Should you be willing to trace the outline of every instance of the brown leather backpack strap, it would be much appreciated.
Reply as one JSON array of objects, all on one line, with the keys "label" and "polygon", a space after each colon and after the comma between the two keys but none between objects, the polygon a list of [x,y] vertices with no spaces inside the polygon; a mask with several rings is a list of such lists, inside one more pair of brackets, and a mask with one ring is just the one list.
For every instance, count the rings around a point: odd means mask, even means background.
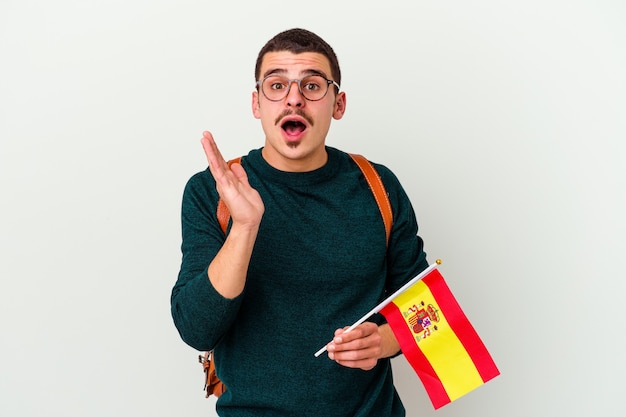
[{"label": "brown leather backpack strap", "polygon": [[[218,221],[223,232],[225,235],[227,230],[228,224],[230,217],[230,213],[226,205],[220,197],[218,203],[216,213]],[[237,157],[227,162],[229,167],[234,163],[241,163],[241,157]]]},{"label": "brown leather backpack strap", "polygon": [[390,237],[392,224],[393,224],[393,214],[390,202],[386,190],[378,173],[370,162],[364,157],[358,154],[349,154],[363,173],[375,199],[381,213],[385,228],[386,234],[386,242],[388,243]]}]

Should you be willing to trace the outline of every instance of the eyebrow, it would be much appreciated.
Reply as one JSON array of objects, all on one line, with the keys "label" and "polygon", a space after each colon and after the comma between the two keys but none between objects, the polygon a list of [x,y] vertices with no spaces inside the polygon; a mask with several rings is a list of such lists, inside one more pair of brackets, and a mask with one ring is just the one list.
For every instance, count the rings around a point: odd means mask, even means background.
[{"label": "eyebrow", "polygon": [[[323,77],[326,79],[328,79],[327,75],[322,71],[313,69],[309,69],[307,70],[301,71],[300,76],[304,77],[312,75],[318,75]],[[287,72],[287,70],[282,68],[277,68],[273,69],[270,69],[263,74],[263,78],[264,78],[270,75],[285,75]]]}]

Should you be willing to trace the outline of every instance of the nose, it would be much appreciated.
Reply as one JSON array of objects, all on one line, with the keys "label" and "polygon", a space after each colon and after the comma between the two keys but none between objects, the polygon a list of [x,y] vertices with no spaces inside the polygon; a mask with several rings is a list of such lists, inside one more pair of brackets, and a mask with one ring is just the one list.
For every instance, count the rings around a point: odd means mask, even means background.
[{"label": "nose", "polygon": [[302,107],[304,105],[305,99],[300,91],[300,86],[299,81],[295,80],[289,82],[290,84],[287,96],[286,97],[286,102],[288,106],[298,107]]}]

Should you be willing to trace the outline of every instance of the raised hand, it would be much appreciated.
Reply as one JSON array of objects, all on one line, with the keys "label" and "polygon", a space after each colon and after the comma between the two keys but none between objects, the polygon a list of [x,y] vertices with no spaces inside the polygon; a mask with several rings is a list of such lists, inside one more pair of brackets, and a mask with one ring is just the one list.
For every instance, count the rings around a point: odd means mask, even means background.
[{"label": "raised hand", "polygon": [[240,164],[234,163],[229,167],[218,148],[210,132],[205,131],[201,140],[208,162],[210,171],[215,179],[218,193],[228,208],[233,222],[233,228],[258,228],[264,211],[264,204],[258,192],[250,186],[246,172]]}]

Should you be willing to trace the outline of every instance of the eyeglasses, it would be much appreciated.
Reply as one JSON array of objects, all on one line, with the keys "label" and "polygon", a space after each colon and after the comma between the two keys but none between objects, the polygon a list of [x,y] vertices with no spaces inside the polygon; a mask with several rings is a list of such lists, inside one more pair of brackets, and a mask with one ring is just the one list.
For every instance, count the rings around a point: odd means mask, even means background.
[{"label": "eyeglasses", "polygon": [[310,101],[318,101],[324,98],[328,91],[330,85],[335,85],[338,90],[340,88],[339,84],[320,75],[311,75],[298,80],[290,80],[283,76],[277,75],[268,75],[262,80],[256,82],[267,99],[271,101],[279,101],[283,99],[289,94],[292,83],[297,83],[300,94],[306,99]]}]

